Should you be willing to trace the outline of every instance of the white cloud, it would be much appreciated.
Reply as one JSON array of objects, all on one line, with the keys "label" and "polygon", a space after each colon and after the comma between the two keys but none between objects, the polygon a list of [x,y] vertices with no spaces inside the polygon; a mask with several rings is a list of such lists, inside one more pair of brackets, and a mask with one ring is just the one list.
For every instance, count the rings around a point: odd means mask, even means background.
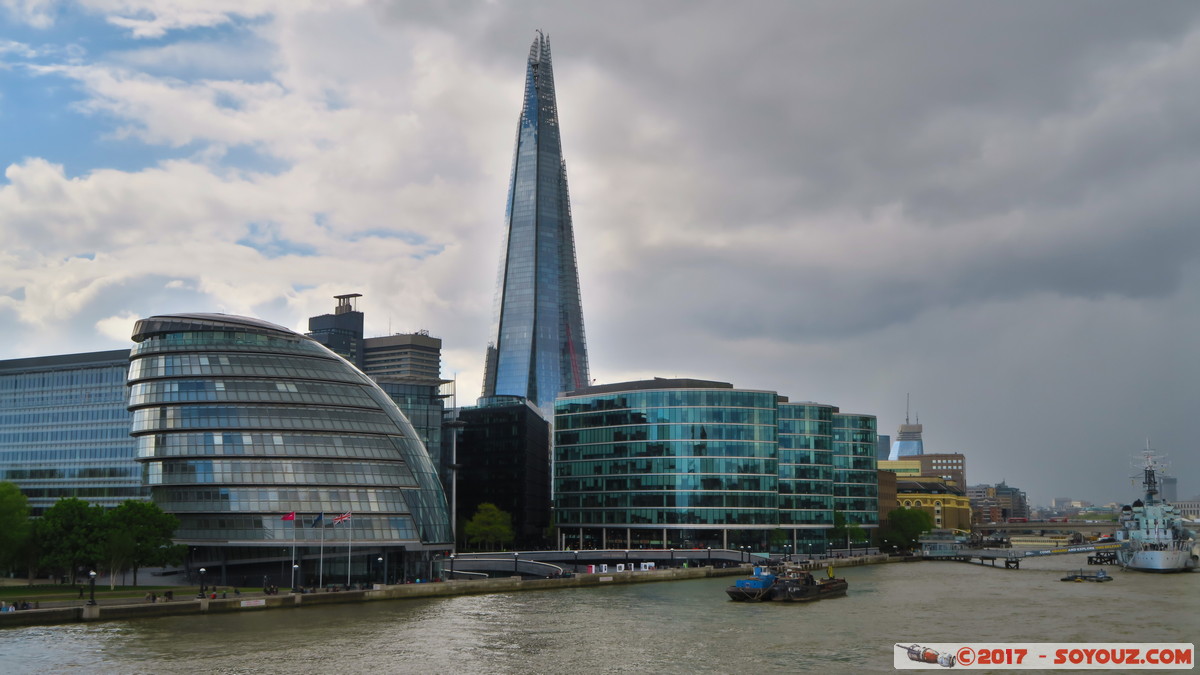
[{"label": "white cloud", "polygon": [[[0,333],[16,356],[119,346],[129,317],[184,311],[242,312],[303,330],[306,317],[330,311],[334,294],[360,291],[369,335],[423,328],[444,339],[445,374],[459,373],[460,403],[478,395],[526,48],[537,24],[551,33],[593,374],[603,381],[652,375],[710,377],[877,413],[885,434],[900,420],[905,391],[914,392],[931,438],[942,448],[972,452],[973,480],[1023,480],[1048,496],[1055,480],[1074,481],[1073,496],[1098,499],[1088,482],[1116,489],[1099,472],[1068,479],[996,474],[1024,459],[1060,452],[1076,465],[1099,446],[1125,445],[1122,426],[1182,447],[1192,431],[1166,414],[1200,376],[1179,336],[1195,334],[1190,308],[1200,301],[1198,198],[1189,181],[1200,169],[1200,98],[1190,80],[1200,63],[1196,12],[1172,5],[1096,17],[1084,28],[1068,10],[1049,7],[1034,28],[1019,7],[950,7],[957,31],[935,30],[922,10],[764,3],[755,17],[734,6],[682,4],[595,12],[578,5],[261,2],[88,1],[83,7],[136,38],[53,62],[68,47],[39,44],[39,78],[76,85],[83,101],[54,113],[85,119],[101,132],[83,142],[112,151],[173,148],[173,159],[141,168],[35,157],[9,163],[0,194]],[[57,4],[9,1],[7,9],[50,27]],[[0,50],[25,59],[34,47],[12,43]]]},{"label": "white cloud", "polygon": [[142,318],[131,312],[122,312],[122,313],[102,319],[96,323],[96,327],[99,332],[109,337],[115,341],[126,340],[132,335],[133,327],[137,320]]},{"label": "white cloud", "polygon": [[0,0],[0,7],[4,8],[5,12],[16,20],[36,28],[45,29],[51,27],[54,23],[54,17],[59,0]]}]

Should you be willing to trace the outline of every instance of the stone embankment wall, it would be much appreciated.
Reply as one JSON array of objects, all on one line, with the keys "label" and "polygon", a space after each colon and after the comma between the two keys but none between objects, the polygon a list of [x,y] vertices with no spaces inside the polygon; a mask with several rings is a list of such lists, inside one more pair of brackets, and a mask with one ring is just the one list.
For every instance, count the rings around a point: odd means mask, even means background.
[{"label": "stone embankment wall", "polygon": [[[80,605],[0,613],[0,628],[17,626],[148,618],[177,615],[236,612],[362,602],[538,590],[591,587],[604,585],[671,581],[719,576],[747,575],[750,566],[725,568],[699,567],[599,574],[580,574],[564,578],[530,579],[517,576],[474,580],[381,586],[368,590],[279,595],[246,594],[218,599],[179,599],[168,602],[147,603],[130,600],[110,600],[98,605]],[[812,570],[887,562],[887,555],[817,561],[799,566]]]}]

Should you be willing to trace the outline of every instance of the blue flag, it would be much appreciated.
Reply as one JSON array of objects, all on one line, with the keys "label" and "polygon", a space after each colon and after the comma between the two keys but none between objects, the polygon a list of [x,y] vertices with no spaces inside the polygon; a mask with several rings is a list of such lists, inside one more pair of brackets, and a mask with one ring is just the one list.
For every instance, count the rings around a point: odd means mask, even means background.
[{"label": "blue flag", "polygon": [[324,516],[323,512],[318,514],[313,518],[312,522],[312,526],[315,527],[319,525],[323,524]]}]

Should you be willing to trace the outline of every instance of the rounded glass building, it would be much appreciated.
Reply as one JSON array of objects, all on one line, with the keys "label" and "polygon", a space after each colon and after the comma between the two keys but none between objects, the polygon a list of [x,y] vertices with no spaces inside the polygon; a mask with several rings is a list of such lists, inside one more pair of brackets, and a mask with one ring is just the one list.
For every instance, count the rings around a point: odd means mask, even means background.
[{"label": "rounded glass building", "polygon": [[382,582],[428,577],[433,556],[450,549],[452,536],[446,499],[430,457],[408,420],[384,392],[354,366],[310,338],[258,319],[214,314],[152,316],[135,324],[129,374],[132,432],[153,502],[182,521],[175,540],[189,547],[187,572],[206,567],[208,582],[233,585],[301,585]]}]

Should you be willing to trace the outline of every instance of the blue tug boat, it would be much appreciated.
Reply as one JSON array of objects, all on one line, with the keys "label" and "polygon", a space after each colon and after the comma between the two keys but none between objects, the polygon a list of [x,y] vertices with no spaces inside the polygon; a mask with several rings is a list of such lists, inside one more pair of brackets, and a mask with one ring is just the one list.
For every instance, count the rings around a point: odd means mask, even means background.
[{"label": "blue tug boat", "polygon": [[789,569],[777,574],[764,567],[755,567],[753,577],[737,580],[733,586],[727,587],[726,592],[731,600],[741,602],[781,601],[786,602],[809,602],[828,598],[845,596],[848,589],[848,582],[842,578],[835,578],[831,566],[827,578],[818,580],[810,573],[803,570]]}]

